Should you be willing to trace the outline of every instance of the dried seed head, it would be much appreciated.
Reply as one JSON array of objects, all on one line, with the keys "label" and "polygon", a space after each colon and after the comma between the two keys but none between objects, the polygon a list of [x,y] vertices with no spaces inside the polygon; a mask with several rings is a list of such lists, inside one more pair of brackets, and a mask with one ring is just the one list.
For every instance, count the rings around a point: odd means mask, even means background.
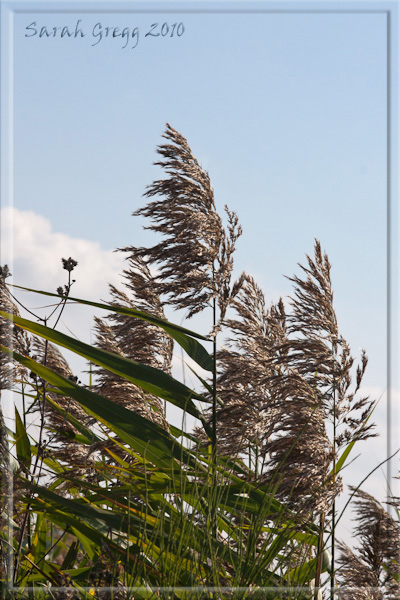
[{"label": "dried seed head", "polygon": [[78,262],[73,259],[70,256],[68,259],[62,258],[61,260],[63,265],[63,269],[67,270],[69,272],[73,271],[74,269],[78,264]]},{"label": "dried seed head", "polygon": [[[274,419],[274,401],[271,395],[269,385],[265,383],[266,374],[271,370],[270,361],[278,341],[280,345],[285,335],[285,316],[282,304],[266,308],[264,296],[252,277],[243,273],[240,279],[240,286],[236,292],[232,305],[237,315],[237,319],[229,319],[224,324],[229,328],[230,336],[223,349],[218,352],[217,359],[219,370],[217,382],[218,397],[224,406],[217,411],[217,432],[219,453],[231,456],[236,456],[248,453],[250,445],[257,445],[257,453],[262,458],[265,454],[265,443],[270,436]],[[212,418],[210,410],[208,415],[210,422]]]},{"label": "dried seed head", "polygon": [[291,313],[288,317],[288,340],[283,349],[281,364],[294,369],[317,391],[320,405],[324,410],[327,418],[336,422],[337,437],[336,442],[338,447],[356,438],[360,440],[373,436],[373,424],[366,425],[365,421],[372,411],[374,403],[367,398],[356,399],[360,387],[367,363],[366,353],[362,350],[361,365],[357,367],[355,388],[351,390],[352,380],[351,376],[354,360],[346,340],[340,335],[333,303],[333,294],[330,274],[331,266],[326,254],[322,255],[320,243],[316,239],[314,260],[307,256],[308,267],[300,266],[306,276],[303,280],[296,276],[289,278],[294,284],[294,295]]},{"label": "dried seed head", "polygon": [[[360,490],[356,490],[355,495],[356,526],[354,530],[354,536],[357,541],[357,545],[353,551],[344,543],[339,543],[341,554],[338,561],[340,565],[338,582],[343,590],[339,595],[346,600],[356,598],[356,600],[379,599],[388,599],[393,600],[399,597],[400,589],[400,523],[394,520],[377,500],[370,495]],[[353,492],[355,488],[350,488]]]},{"label": "dried seed head", "polygon": [[228,233],[224,228],[220,217],[216,210],[213,191],[208,173],[201,167],[183,136],[168,124],[163,137],[170,142],[159,146],[157,150],[163,160],[155,163],[163,168],[168,175],[166,179],[156,181],[147,189],[146,198],[160,197],[134,213],[151,219],[151,224],[147,228],[164,236],[161,242],[150,248],[128,248],[132,255],[146,259],[149,265],[157,264],[158,273],[154,280],[159,293],[167,296],[170,304],[179,309],[186,309],[190,317],[208,307],[213,298],[217,298],[222,319],[230,300],[230,282],[235,244],[241,233],[236,214],[226,209],[228,220]]},{"label": "dried seed head", "polygon": [[[95,318],[96,345],[103,349],[169,373],[171,368],[173,344],[172,339],[160,328],[145,321],[116,313],[111,313],[104,319]],[[112,299],[111,304],[145,311],[160,318],[165,318],[163,307],[154,285],[154,279],[146,262],[130,252],[128,259],[128,268],[124,271],[125,287],[129,295],[110,284],[110,290]],[[163,405],[158,397],[146,393],[134,384],[104,369],[94,366],[94,372],[97,379],[95,388],[98,393],[110,398],[115,402],[146,417],[166,427]],[[123,251],[129,252],[130,248]]]},{"label": "dried seed head", "polygon": [[[23,355],[29,355],[30,351],[30,339],[27,333],[16,325],[7,319],[0,318],[0,343],[8,348],[12,349]],[[0,390],[5,389],[11,389],[18,379],[26,379],[28,374],[26,369],[19,363],[15,361],[4,354],[0,352]],[[0,276],[0,307],[3,311],[13,315],[20,316],[17,306],[13,301],[4,279],[10,274],[6,264],[2,269],[2,276]]]},{"label": "dried seed head", "polygon": [[271,394],[274,399],[276,415],[273,432],[266,446],[266,450],[270,457],[267,470],[262,479],[269,483],[279,497],[298,513],[299,517],[304,518],[308,515],[326,511],[342,488],[341,480],[338,476],[335,480],[328,478],[334,456],[334,450],[326,431],[324,414],[315,391],[300,374],[293,370],[274,374],[270,379]]},{"label": "dried seed head", "polygon": [[[372,410],[374,404],[366,398],[356,399],[367,362],[366,355],[362,353],[362,365],[358,368],[356,388],[351,392],[351,370],[354,361],[347,343],[339,333],[336,316],[333,306],[333,296],[330,274],[331,267],[327,255],[322,255],[320,243],[316,239],[314,260],[307,256],[308,267],[299,266],[307,276],[303,279],[296,276],[290,279],[294,284],[294,295],[291,312],[287,317],[287,335],[272,357],[268,382],[277,413],[274,432],[266,448],[271,457],[266,478],[271,484],[277,480],[277,493],[290,503],[302,499],[302,512],[327,510],[333,499],[341,490],[341,477],[328,477],[340,446],[355,439],[364,439],[372,435],[370,426],[366,426],[365,422]],[[327,434],[326,425],[329,420],[335,421],[336,438],[333,444]]]}]

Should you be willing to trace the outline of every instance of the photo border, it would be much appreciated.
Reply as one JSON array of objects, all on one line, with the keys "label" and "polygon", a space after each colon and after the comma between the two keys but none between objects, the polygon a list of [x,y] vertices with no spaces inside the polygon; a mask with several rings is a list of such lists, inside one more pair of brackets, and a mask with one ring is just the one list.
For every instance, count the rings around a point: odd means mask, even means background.
[{"label": "photo border", "polygon": [[[183,0],[165,3],[159,2],[126,0],[113,3],[109,0],[88,2],[73,0],[59,2],[55,0],[44,2],[12,0],[1,1],[1,51],[0,55],[1,75],[0,121],[1,127],[1,160],[0,171],[1,183],[0,208],[5,198],[7,204],[13,205],[13,74],[14,14],[32,13],[45,14],[90,14],[94,12],[104,14],[152,14],[161,12],[167,14],[369,14],[386,14],[386,151],[387,155],[386,178],[386,225],[387,245],[386,252],[387,272],[386,307],[387,311],[386,328],[386,348],[387,352],[386,387],[387,408],[386,437],[387,459],[394,454],[392,431],[394,423],[400,424],[400,409],[393,404],[393,390],[400,390],[400,321],[399,317],[400,295],[400,245],[399,240],[400,224],[398,171],[399,159],[399,96],[398,92],[399,76],[399,0],[388,2],[378,0],[374,2],[359,0],[355,2],[341,1],[293,2],[260,0],[246,3],[242,0],[225,2]],[[205,588],[199,588],[199,593],[206,591],[241,592],[239,588]],[[390,482],[393,474],[390,460],[386,462],[387,491],[389,496]],[[113,590],[125,589],[101,587],[96,593],[99,598]],[[278,589],[287,591],[287,588],[256,588],[267,595]],[[61,592],[72,588],[50,586],[52,591]],[[10,586],[10,593],[30,589]],[[193,592],[196,588],[173,588],[185,592]],[[172,591],[172,588],[154,588],[154,591]],[[8,563],[13,564],[11,549]],[[138,591],[143,589],[133,587],[132,591]],[[82,588],[88,592],[92,587]],[[10,530],[12,536],[12,524]]]}]

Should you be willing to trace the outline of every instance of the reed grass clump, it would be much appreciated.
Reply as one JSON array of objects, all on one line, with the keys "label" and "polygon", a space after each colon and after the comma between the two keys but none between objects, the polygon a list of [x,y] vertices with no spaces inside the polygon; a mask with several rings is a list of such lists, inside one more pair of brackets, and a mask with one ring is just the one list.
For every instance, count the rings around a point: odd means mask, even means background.
[{"label": "reed grass clump", "polygon": [[356,541],[355,549],[339,541],[340,556],[338,561],[339,565],[339,578],[342,584],[342,597],[346,600],[365,600],[369,599],[378,600],[388,599],[393,600],[399,597],[400,559],[400,533],[399,502],[392,498],[388,501],[395,507],[395,516],[390,515],[380,502],[362,490],[356,490],[351,487],[355,497],[354,504],[356,526],[353,533]]},{"label": "reed grass clump", "polygon": [[[370,418],[375,403],[359,394],[368,359],[363,351],[358,367],[339,329],[333,303],[330,263],[318,240],[300,275],[292,276],[293,295],[286,309],[283,299],[269,305],[255,279],[245,272],[234,280],[234,254],[241,231],[237,215],[226,207],[224,220],[219,215],[208,173],[200,165],[184,137],[168,124],[158,152],[165,177],[151,184],[144,195],[148,203],[134,213],[147,219],[149,231],[158,234],[156,245],[119,248],[127,256],[121,289],[111,285],[108,304],[71,297],[71,273],[79,265],[73,258],[61,259],[69,281],[56,292],[38,292],[57,299],[53,311],[39,323],[22,317],[5,281],[9,268],[3,267],[0,274],[1,328],[0,380],[3,388],[11,389],[22,398],[22,418],[16,406],[14,431],[7,431],[1,412],[2,487],[8,499],[2,507],[0,588],[5,598],[258,598],[312,600],[335,595],[337,586],[343,586],[343,598],[394,598],[399,590],[398,551],[398,525],[375,499],[357,490],[359,550],[339,544],[340,558],[336,560],[336,498],[342,491],[341,472],[355,443],[375,435]],[[95,344],[86,344],[57,330],[56,325],[68,301],[92,306],[107,313],[94,319]],[[178,346],[185,353],[200,384],[192,388],[173,376],[173,355]],[[172,309],[188,318],[207,309],[211,320],[202,335],[165,319]],[[84,385],[72,372],[59,347],[72,351],[89,361],[89,381]],[[168,402],[197,419],[195,431],[186,431],[166,418]],[[28,418],[37,411],[40,433],[32,434]],[[368,596],[349,595],[348,586],[368,587]]]}]

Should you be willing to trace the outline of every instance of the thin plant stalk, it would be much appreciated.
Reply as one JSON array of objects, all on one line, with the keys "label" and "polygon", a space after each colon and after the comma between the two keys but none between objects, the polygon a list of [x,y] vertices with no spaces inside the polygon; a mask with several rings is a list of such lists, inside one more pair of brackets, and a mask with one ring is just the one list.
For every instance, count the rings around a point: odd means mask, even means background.
[{"label": "thin plant stalk", "polygon": [[[214,295],[213,302],[213,353],[212,357],[213,361],[213,366],[212,405],[212,451],[211,464],[212,472],[211,525],[212,539],[217,541],[218,532],[217,529],[217,338],[216,328],[217,316],[217,301]],[[213,280],[214,278],[214,266],[213,268]],[[212,557],[213,564],[215,562]],[[215,580],[214,585],[217,583]]]},{"label": "thin plant stalk", "polygon": [[[335,544],[336,540],[335,535],[336,531],[335,496],[332,503],[331,529],[332,533],[331,546],[331,562],[330,585],[330,596],[331,600],[334,600],[335,578]],[[333,387],[333,481],[336,482],[336,428],[337,424],[336,405],[336,382],[334,376]],[[333,344],[333,352],[336,358],[337,350],[336,344]]]},{"label": "thin plant stalk", "polygon": [[320,531],[318,544],[317,563],[317,570],[315,580],[315,585],[314,600],[318,600],[318,596],[321,578],[324,541],[323,537],[325,524],[325,512],[322,512],[320,519]]},{"label": "thin plant stalk", "polygon": [[[334,598],[335,580],[335,545],[336,537],[335,539],[336,524],[335,501],[334,497],[332,504],[332,517],[331,528],[332,532],[331,547],[331,562],[330,585],[331,589],[330,592],[330,596],[331,600],[335,599]],[[333,450],[334,454],[333,475],[334,481],[336,478],[336,408],[334,404],[333,440]],[[334,399],[335,397],[335,390],[334,392]]]}]

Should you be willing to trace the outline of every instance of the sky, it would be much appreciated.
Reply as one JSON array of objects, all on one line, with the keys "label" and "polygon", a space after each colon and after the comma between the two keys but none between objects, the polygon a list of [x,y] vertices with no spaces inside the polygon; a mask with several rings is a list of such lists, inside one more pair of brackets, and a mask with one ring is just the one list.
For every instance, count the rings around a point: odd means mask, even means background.
[{"label": "sky", "polygon": [[[185,3],[165,5],[124,3],[96,13],[96,1],[85,12],[78,3],[21,4],[8,21],[2,67],[3,81],[9,84],[3,99],[3,126],[2,264],[11,263],[12,283],[53,291],[65,282],[60,258],[71,256],[78,261],[74,296],[107,300],[107,282],[118,283],[124,260],[112,250],[129,245],[153,245],[154,237],[142,228],[143,220],[130,214],[146,203],[142,193],[162,173],[153,163],[167,122],[184,135],[200,163],[209,172],[219,211],[226,204],[238,214],[243,230],[235,257],[235,275],[244,270],[255,277],[269,302],[291,294],[291,283],[284,277],[300,273],[298,265],[313,251],[314,237],[319,239],[331,262],[335,304],[341,332],[358,358],[363,347],[370,358],[363,390],[381,400],[375,415],[382,435],[370,445],[348,477],[353,483],[386,457],[387,315],[387,21],[383,10],[367,11],[365,2],[352,5],[356,10],[347,12],[340,2],[329,4],[291,4]],[[92,314],[71,308],[64,314],[62,326],[89,342]],[[393,438],[400,432],[396,402],[400,397],[396,376],[392,393]],[[385,488],[385,471],[381,469],[370,481],[374,490]],[[30,308],[44,304],[40,297],[22,296]],[[392,305],[397,288],[392,286]]]}]

